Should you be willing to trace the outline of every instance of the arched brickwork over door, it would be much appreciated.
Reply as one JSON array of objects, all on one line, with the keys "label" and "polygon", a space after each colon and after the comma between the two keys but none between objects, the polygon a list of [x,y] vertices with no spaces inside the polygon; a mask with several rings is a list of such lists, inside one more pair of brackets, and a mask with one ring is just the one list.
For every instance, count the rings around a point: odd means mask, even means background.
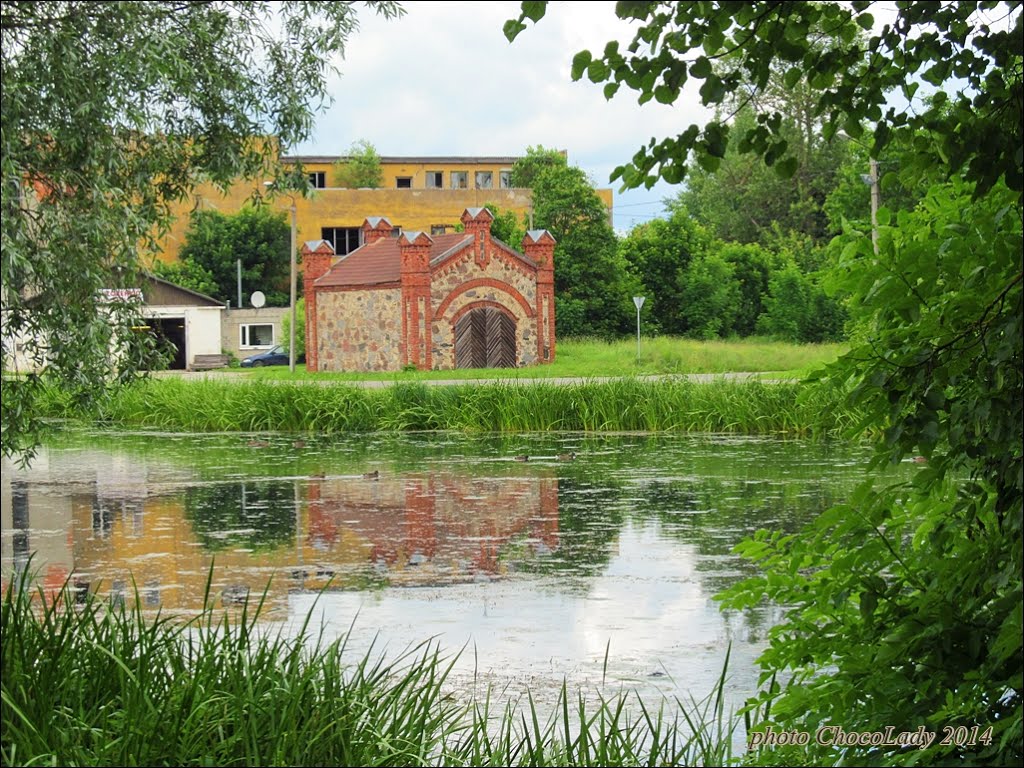
[{"label": "arched brickwork over door", "polygon": [[462,315],[454,324],[455,354],[455,364],[457,368],[507,368],[516,367],[516,322],[512,316],[496,308],[485,307],[470,311]]}]

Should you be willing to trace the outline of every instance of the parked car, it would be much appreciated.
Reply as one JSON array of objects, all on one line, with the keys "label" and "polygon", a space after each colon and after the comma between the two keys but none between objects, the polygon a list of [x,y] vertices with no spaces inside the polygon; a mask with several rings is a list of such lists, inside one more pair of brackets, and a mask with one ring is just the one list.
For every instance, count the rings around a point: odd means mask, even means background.
[{"label": "parked car", "polygon": [[[258,367],[276,365],[289,365],[289,359],[288,349],[282,345],[277,345],[271,349],[245,358],[240,363],[241,367]],[[304,363],[305,355],[301,354],[297,356],[296,363]]]}]

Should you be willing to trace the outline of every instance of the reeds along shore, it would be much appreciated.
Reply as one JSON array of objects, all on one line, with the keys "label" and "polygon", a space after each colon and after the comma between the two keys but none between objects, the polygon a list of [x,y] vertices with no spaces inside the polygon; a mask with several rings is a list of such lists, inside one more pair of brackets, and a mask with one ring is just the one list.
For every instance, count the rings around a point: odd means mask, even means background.
[{"label": "reeds along shore", "polygon": [[427,642],[389,662],[371,650],[363,658],[348,659],[343,638],[329,643],[309,630],[309,618],[298,634],[289,637],[256,626],[262,602],[258,597],[226,612],[209,607],[190,619],[146,615],[139,609],[65,591],[52,601],[32,593],[24,576],[17,587],[10,582],[2,599],[2,682],[0,756],[4,765],[628,765],[730,764],[742,719],[724,711],[724,671],[715,690],[704,701],[644,703],[625,691],[608,697],[569,693],[564,685],[551,711],[541,714],[528,690],[517,700],[496,706],[487,692],[480,700],[462,701],[445,686],[456,659]]},{"label": "reeds along shore", "polygon": [[792,382],[722,381],[699,383],[682,380],[650,380],[638,378],[563,384],[509,382],[442,386],[402,382],[374,390],[345,384],[316,385],[300,383],[192,381],[165,379],[141,381],[116,393],[94,414],[78,414],[67,409],[59,392],[52,393],[47,414],[57,417],[80,417],[123,426],[199,432],[226,431],[272,431],[330,433],[383,431],[450,430],[477,432],[582,431],[640,431],[701,432],[803,436],[839,436],[855,423],[858,415],[846,405],[845,393],[833,387]]}]

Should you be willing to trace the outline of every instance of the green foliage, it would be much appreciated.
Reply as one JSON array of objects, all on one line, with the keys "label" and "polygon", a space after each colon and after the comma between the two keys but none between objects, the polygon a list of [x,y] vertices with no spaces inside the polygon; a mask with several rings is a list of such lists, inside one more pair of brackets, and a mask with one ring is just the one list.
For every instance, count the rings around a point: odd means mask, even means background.
[{"label": "green foliage", "polygon": [[703,700],[653,705],[625,692],[589,701],[581,690],[574,698],[563,685],[549,715],[541,712],[530,693],[498,707],[489,690],[470,701],[460,701],[450,692],[449,677],[457,660],[430,643],[416,644],[390,661],[372,649],[360,658],[350,658],[344,637],[330,643],[310,629],[312,611],[292,637],[260,626],[266,596],[245,596],[238,607],[219,609],[209,587],[203,610],[195,617],[147,616],[137,593],[131,609],[122,601],[108,606],[89,593],[79,593],[68,583],[55,599],[36,604],[25,580],[6,588],[1,608],[3,636],[0,756],[4,764],[119,765],[462,765],[541,766],[731,764],[739,719],[726,712],[724,692],[728,660],[713,690]]},{"label": "green foliage", "polygon": [[758,330],[768,335],[792,341],[799,341],[803,339],[811,308],[811,285],[801,271],[794,265],[790,265],[770,276],[768,295],[764,298],[765,313],[758,321]]},{"label": "green foliage", "polygon": [[[522,243],[526,233],[526,222],[510,210],[503,211],[493,203],[487,203],[484,207],[489,210],[494,217],[491,227],[492,236],[517,250],[522,250]],[[458,226],[462,228],[461,221]]]},{"label": "green foliage", "polygon": [[[624,84],[640,93],[640,101],[674,102],[688,79],[702,80],[701,98],[708,107],[722,104],[743,84],[762,94],[782,64],[787,87],[805,81],[815,91],[812,111],[826,141],[843,129],[854,141],[866,138],[864,123],[872,124],[870,155],[878,160],[889,147],[898,150],[898,180],[912,202],[925,182],[932,186],[919,205],[879,210],[877,253],[864,227],[843,237],[835,279],[847,292],[859,343],[830,372],[831,380],[854,384],[853,405],[864,412],[858,428],[880,434],[873,468],[917,453],[926,464],[911,484],[877,488],[869,480],[848,504],[829,511],[797,537],[764,531],[742,549],[767,572],[726,595],[728,605],[742,608],[768,598],[788,608],[762,659],[765,687],[754,704],[781,728],[808,731],[827,723],[855,732],[926,729],[941,736],[945,727],[978,728],[987,739],[970,744],[957,739],[912,752],[852,746],[837,752],[811,746],[809,762],[1018,765],[1024,757],[1022,622],[1022,499],[1024,492],[1022,405],[1022,195],[1022,5],[1016,2],[900,3],[878,33],[867,1],[849,3],[618,3],[618,15],[639,21],[628,53],[610,42],[600,59],[585,51],[573,59],[573,76],[605,83],[608,98]],[[705,170],[718,167],[729,146],[730,126],[718,119],[645,147],[612,175],[629,187],[681,180],[691,155]],[[800,165],[786,138],[784,114],[762,112],[737,145],[792,175]],[[529,12],[505,25],[510,39],[544,14],[545,4],[531,2]],[[783,285],[778,281],[777,323],[792,329],[795,319],[781,316]],[[929,99],[914,98],[922,80],[938,89]],[[911,104],[905,109],[888,105],[897,89]],[[822,49],[814,41],[825,30],[838,43]],[[803,292],[791,273],[784,288],[795,297]],[[836,200],[832,210],[849,219],[847,201]]]},{"label": "green foliage", "polygon": [[[731,125],[728,153],[713,168],[697,167],[688,172],[686,188],[677,195],[677,203],[684,206],[715,236],[723,240],[768,245],[776,232],[798,231],[819,244],[841,231],[826,215],[824,205],[837,180],[837,176],[847,164],[850,142],[837,139],[827,142],[822,139],[819,129],[794,125],[790,120],[783,121],[781,131],[789,145],[797,149],[797,164],[793,173],[784,178],[774,169],[766,165],[760,156],[744,152],[742,136],[756,125],[756,116],[750,107],[742,106]],[[779,99],[778,109],[787,114],[796,109],[787,99]],[[867,170],[866,158],[861,166]]]},{"label": "green foliage", "polygon": [[192,215],[180,256],[184,271],[210,274],[215,284],[215,290],[209,295],[226,302],[237,296],[237,260],[242,259],[243,301],[256,289],[265,292],[268,306],[288,306],[290,270],[290,226],[286,220],[286,214],[264,206],[247,206],[234,216],[208,210],[198,211]]},{"label": "green foliage", "polygon": [[[612,40],[598,56],[584,49],[572,59],[572,77],[603,84],[608,99],[624,86],[639,93],[639,102],[675,103],[685,85],[700,82],[701,103],[710,108],[728,104],[742,87],[749,95],[771,97],[772,76],[784,70],[782,86],[788,90],[809,86],[806,117],[820,124],[826,141],[842,129],[856,140],[864,134],[863,123],[873,123],[872,153],[875,157],[892,142],[908,148],[904,163],[920,171],[940,166],[953,175],[968,170],[981,195],[1001,179],[1018,193],[1024,186],[1022,144],[1020,40],[1024,35],[1019,4],[980,1],[940,4],[919,0],[898,4],[894,20],[875,33],[871,3],[778,3],[763,0],[745,3],[632,2],[615,4],[617,16],[634,22],[634,39],[625,49]],[[675,137],[653,138],[611,176],[629,187],[652,186],[660,179],[677,184],[685,175],[691,155],[699,167],[714,170],[726,154],[732,127],[720,116],[703,126],[692,124]],[[770,105],[740,136],[742,146],[791,177],[798,167],[798,153],[786,134],[786,115]],[[547,2],[523,2],[520,18],[507,21],[503,30],[510,41],[526,28],[525,18],[538,22],[546,13]],[[921,79],[937,87],[956,79],[956,89],[942,89],[930,100],[915,98]],[[889,106],[890,94],[899,90],[912,104],[911,110]],[[820,33],[828,33],[829,45],[820,45]]]},{"label": "green foliage", "polygon": [[192,260],[188,259],[169,263],[161,261],[154,262],[153,271],[157,276],[174,284],[212,297],[220,291],[216,280],[212,272]]},{"label": "green foliage", "polygon": [[[762,662],[767,672],[792,680],[779,692],[762,691],[776,723],[808,728],[831,722],[853,731],[926,728],[942,735],[943,726],[978,728],[992,739],[975,745],[935,744],[917,756],[924,763],[1017,764],[1024,756],[1022,620],[1022,498],[1022,417],[1022,223],[1017,194],[1000,185],[978,200],[973,185],[955,182],[934,187],[916,213],[901,213],[881,230],[878,256],[864,235],[844,237],[841,267],[848,276],[855,312],[866,327],[866,342],[834,365],[829,378],[854,383],[854,402],[864,413],[863,423],[881,430],[874,466],[920,454],[924,463],[912,483],[880,488],[869,479],[847,504],[829,511],[799,536],[784,537],[764,532],[741,549],[768,571],[729,592],[727,603],[738,608],[766,597],[791,607],[787,620],[776,628]],[[848,761],[901,762],[901,754],[852,749]]]},{"label": "green foliage", "polygon": [[[356,6],[346,3],[316,2],[305,3],[241,2],[211,3],[150,2],[4,2],[0,8],[2,35],[0,106],[3,150],[0,278],[4,319],[3,346],[2,450],[7,455],[38,444],[43,428],[34,407],[47,378],[75,391],[83,406],[102,400],[109,386],[134,376],[145,359],[132,353],[109,359],[111,346],[128,348],[134,320],[111,322],[100,289],[136,285],[139,248],[145,264],[168,227],[173,204],[188,198],[198,180],[209,181],[225,188],[240,177],[264,176],[277,153],[307,138],[313,123],[312,104],[323,103],[330,63],[356,27]],[[16,345],[43,368],[42,375],[11,379]],[[366,5],[389,18],[400,13],[394,2],[374,2]]]},{"label": "green foliage", "polygon": [[696,338],[710,339],[728,335],[733,329],[740,300],[740,288],[732,265],[715,252],[694,259],[679,277],[681,305],[680,315],[689,335]]},{"label": "green foliage", "polygon": [[[665,381],[626,378],[607,381],[582,381],[578,383],[471,383],[430,387],[418,379],[401,380],[388,387],[327,386],[259,379],[250,382],[151,380],[121,391],[105,405],[98,417],[105,423],[183,431],[283,431],[334,434],[356,432],[446,430],[477,432],[526,432],[552,430],[594,432],[617,431],[708,432],[805,436],[837,435],[858,421],[860,413],[842,406],[843,392],[838,388],[823,388],[807,395],[797,382],[773,383],[721,380],[701,384],[677,378]],[[55,401],[52,415],[74,416],[63,401]]]},{"label": "green foliage", "polygon": [[350,189],[367,188],[380,188],[383,184],[383,172],[381,164],[381,159],[373,144],[364,139],[356,142],[350,147],[347,155],[336,163],[334,169],[334,179],[336,186]]},{"label": "green foliage", "polygon": [[[862,142],[850,142],[850,158],[838,171],[833,189],[829,192],[824,205],[830,228],[837,233],[844,229],[844,221],[856,222],[866,228],[870,225],[870,186],[869,171],[870,167],[869,146]],[[922,175],[915,169],[901,169],[903,152],[899,146],[891,145],[880,153],[878,161],[880,203],[892,212],[913,210],[925,195],[930,184],[926,177],[938,175],[934,173]]]},{"label": "green foliage", "polygon": [[630,274],[627,264],[618,251],[615,233],[609,221],[608,212],[582,169],[569,166],[561,152],[530,146],[525,157],[516,162],[512,170],[512,186],[531,188],[533,193],[534,229],[548,229],[556,239],[555,260],[556,325],[558,335],[595,335],[612,336],[628,332],[631,326],[634,310],[631,298],[640,288],[639,282]]},{"label": "green foliage", "polygon": [[764,298],[769,290],[769,278],[777,260],[766,249],[754,244],[722,243],[717,245],[717,255],[732,267],[733,277],[738,285],[739,293],[733,310],[735,314],[733,319],[732,330],[741,337],[750,336],[755,332],[758,320],[764,311]]},{"label": "green foliage", "polygon": [[639,277],[644,287],[643,292],[647,298],[643,311],[654,329],[664,333],[681,335],[688,330],[682,315],[683,299],[679,276],[694,259],[704,254],[708,247],[708,236],[682,206],[674,206],[668,219],[656,219],[633,228],[619,243],[620,254],[629,265],[632,272]]}]

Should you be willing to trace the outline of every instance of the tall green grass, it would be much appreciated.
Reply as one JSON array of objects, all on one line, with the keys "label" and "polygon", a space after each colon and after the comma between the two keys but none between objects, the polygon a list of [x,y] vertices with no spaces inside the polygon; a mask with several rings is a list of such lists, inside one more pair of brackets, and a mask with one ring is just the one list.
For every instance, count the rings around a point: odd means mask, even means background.
[{"label": "tall green grass", "polygon": [[[838,435],[856,421],[856,414],[845,405],[844,392],[824,386],[749,381],[697,382],[632,378],[571,384],[523,383],[512,382],[440,386],[406,382],[373,390],[340,384],[326,386],[292,383],[165,379],[144,381],[116,393],[95,416],[102,421],[119,425],[181,431],[283,431],[329,433],[381,431],[456,430],[472,432],[577,431],[650,431],[796,435]],[[66,411],[57,396],[50,404],[50,416],[80,416]]]},{"label": "tall green grass", "polygon": [[512,369],[467,369],[389,373],[320,372],[307,373],[301,365],[294,374],[281,366],[232,372],[232,375],[261,379],[286,380],[377,380],[416,381],[436,379],[528,379],[562,377],[597,377],[672,374],[713,374],[733,372],[804,372],[834,361],[847,349],[843,344],[798,344],[754,337],[742,339],[706,341],[666,336],[642,337],[639,358],[635,338],[612,341],[588,338],[559,339],[556,358],[552,363]]},{"label": "tall green grass", "polygon": [[56,601],[37,600],[12,582],[3,595],[0,695],[0,756],[3,764],[112,765],[723,765],[735,762],[732,747],[740,719],[725,712],[723,701],[724,674],[709,699],[651,707],[625,693],[588,702],[582,694],[571,696],[564,684],[552,713],[543,716],[530,694],[492,711],[492,698],[460,703],[445,687],[455,661],[427,643],[388,663],[371,652],[350,662],[343,640],[328,642],[310,631],[309,618],[297,636],[287,637],[257,624],[263,601],[247,602],[235,616],[209,608],[190,620],[147,616],[139,609],[63,592]]}]

